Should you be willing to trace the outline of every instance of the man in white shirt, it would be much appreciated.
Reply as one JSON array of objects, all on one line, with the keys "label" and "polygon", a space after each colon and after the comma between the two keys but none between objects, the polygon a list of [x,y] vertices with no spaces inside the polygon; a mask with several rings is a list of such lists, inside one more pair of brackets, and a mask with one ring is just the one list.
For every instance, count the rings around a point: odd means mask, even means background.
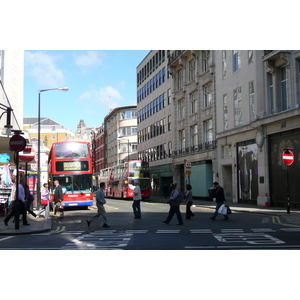
[{"label": "man in white shirt", "polygon": [[133,202],[132,206],[134,214],[134,218],[139,219],[141,219],[141,214],[140,201],[142,200],[141,191],[138,180],[135,180],[134,183],[135,187],[134,191]]}]

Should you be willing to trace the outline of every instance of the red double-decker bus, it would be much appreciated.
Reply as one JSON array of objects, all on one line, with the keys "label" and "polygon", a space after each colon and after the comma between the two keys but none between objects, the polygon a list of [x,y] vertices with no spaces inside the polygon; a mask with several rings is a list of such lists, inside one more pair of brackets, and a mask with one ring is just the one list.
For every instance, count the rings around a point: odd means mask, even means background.
[{"label": "red double-decker bus", "polygon": [[66,207],[71,206],[85,206],[85,207],[93,205],[92,180],[92,159],[90,147],[90,144],[86,142],[72,141],[67,141],[65,142],[57,142],[52,144],[51,150],[49,156],[48,165],[49,179],[51,180],[50,189],[53,195],[55,190],[54,181],[58,180],[63,190],[64,197],[63,201]]},{"label": "red double-decker bus", "polygon": [[149,163],[145,161],[139,160],[132,160],[125,163],[100,170],[100,174],[98,178],[99,182],[105,182],[106,186],[105,191],[105,196],[107,197],[123,199],[133,199],[134,180],[138,180],[141,190],[142,198],[145,199],[150,197],[150,192],[151,188],[150,181],[150,174]]}]

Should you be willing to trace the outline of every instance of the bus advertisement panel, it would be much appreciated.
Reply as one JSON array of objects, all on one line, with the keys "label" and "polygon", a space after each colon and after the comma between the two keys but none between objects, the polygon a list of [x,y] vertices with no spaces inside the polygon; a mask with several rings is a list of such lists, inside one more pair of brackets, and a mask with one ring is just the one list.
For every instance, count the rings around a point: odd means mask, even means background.
[{"label": "bus advertisement panel", "polygon": [[150,197],[150,192],[151,188],[150,181],[150,174],[149,163],[145,161],[139,160],[133,160],[125,163],[100,170],[100,174],[98,178],[99,183],[104,181],[106,185],[105,192],[105,196],[107,197],[125,199],[133,199],[134,184],[134,180],[138,180],[140,185],[141,190],[142,198],[145,199]]},{"label": "bus advertisement panel", "polygon": [[53,143],[51,149],[49,156],[48,167],[50,183],[49,187],[52,194],[52,199],[54,202],[54,196],[55,188],[54,181],[58,180],[63,190],[65,207],[72,206],[89,206],[93,205],[92,180],[92,159],[90,147],[90,144],[86,142],[68,141],[66,142],[61,142]]}]

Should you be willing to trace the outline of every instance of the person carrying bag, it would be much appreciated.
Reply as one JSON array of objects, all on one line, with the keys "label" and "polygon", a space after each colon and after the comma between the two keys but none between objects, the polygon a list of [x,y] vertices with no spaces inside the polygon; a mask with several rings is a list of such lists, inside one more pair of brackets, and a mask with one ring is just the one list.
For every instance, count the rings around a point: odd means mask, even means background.
[{"label": "person carrying bag", "polygon": [[[216,192],[215,194],[216,196],[216,208],[214,213],[212,217],[210,217],[210,219],[215,220],[216,216],[217,218],[218,213],[224,214],[224,220],[228,220],[229,218],[227,214],[227,208],[225,205],[225,201],[226,201],[223,187],[220,186],[218,182],[214,182],[213,184]],[[223,209],[222,205],[224,205],[224,213],[223,213]],[[222,213],[221,210],[220,211],[219,210],[222,206]]]}]

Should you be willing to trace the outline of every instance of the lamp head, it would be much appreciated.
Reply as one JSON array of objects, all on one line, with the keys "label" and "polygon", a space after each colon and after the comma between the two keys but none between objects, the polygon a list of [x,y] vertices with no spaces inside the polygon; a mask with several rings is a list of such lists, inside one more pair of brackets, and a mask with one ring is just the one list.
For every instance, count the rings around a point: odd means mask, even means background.
[{"label": "lamp head", "polygon": [[70,89],[67,87],[60,87],[62,88],[58,88],[58,90],[67,91]]}]

